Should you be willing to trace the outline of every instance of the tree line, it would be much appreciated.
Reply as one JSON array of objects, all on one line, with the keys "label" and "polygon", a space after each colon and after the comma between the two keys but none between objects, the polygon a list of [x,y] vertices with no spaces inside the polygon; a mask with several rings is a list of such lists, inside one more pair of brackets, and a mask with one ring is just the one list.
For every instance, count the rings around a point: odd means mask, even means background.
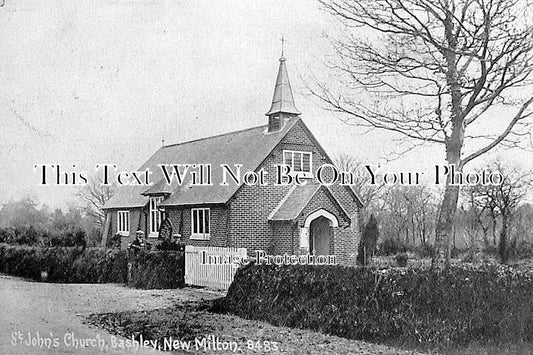
[{"label": "tree line", "polygon": [[106,201],[113,195],[116,188],[114,185],[108,186],[102,186],[97,178],[90,180],[89,184],[79,189],[75,193],[77,200],[64,209],[58,208],[52,209],[46,205],[40,203],[35,197],[25,196],[17,200],[12,200],[5,203],[0,207],[0,242],[16,244],[51,246],[99,246],[102,238],[102,232],[105,215],[102,208]]},{"label": "tree line", "polygon": [[[530,173],[518,167],[497,160],[490,163],[484,170],[501,172],[504,180],[498,185],[487,185],[463,186],[460,192],[457,212],[452,214],[451,251],[452,257],[462,254],[470,259],[480,253],[497,255],[500,261],[506,263],[510,257],[533,256],[533,204],[527,202],[527,195],[533,185],[533,179]],[[356,175],[360,179],[354,186],[365,205],[362,218],[362,233],[369,225],[378,224],[379,238],[376,244],[377,252],[388,255],[410,251],[416,252],[422,257],[435,256],[435,237],[442,194],[440,188],[432,188],[424,185],[404,186],[399,185],[385,186],[377,186],[366,183],[362,163],[353,158],[342,156],[337,159],[337,164],[350,171],[357,171]]]}]

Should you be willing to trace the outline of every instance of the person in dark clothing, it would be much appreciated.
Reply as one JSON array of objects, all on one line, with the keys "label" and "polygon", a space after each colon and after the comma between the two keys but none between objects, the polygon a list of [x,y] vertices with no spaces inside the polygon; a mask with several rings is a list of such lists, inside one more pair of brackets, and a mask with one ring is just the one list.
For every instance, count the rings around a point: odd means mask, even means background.
[{"label": "person in dark clothing", "polygon": [[135,251],[141,250],[144,246],[143,240],[143,236],[144,234],[142,230],[138,230],[136,233],[136,237],[134,241],[131,243],[130,244],[129,248]]}]

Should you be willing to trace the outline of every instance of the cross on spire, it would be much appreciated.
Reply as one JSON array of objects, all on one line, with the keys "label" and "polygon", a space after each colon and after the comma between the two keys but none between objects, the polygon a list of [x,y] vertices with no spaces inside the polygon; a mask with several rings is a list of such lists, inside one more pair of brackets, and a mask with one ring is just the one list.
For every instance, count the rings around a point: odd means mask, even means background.
[{"label": "cross on spire", "polygon": [[285,56],[284,55],[284,45],[286,40],[285,40],[283,35],[282,34],[281,41],[282,44],[281,57]]}]

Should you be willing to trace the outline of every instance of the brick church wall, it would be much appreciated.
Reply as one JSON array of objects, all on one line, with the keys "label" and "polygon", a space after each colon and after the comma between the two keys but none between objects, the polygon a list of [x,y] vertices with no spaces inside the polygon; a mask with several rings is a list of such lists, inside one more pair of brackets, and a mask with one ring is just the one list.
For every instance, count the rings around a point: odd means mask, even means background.
[{"label": "brick church wall", "polygon": [[[298,122],[270,154],[258,169],[264,168],[269,178],[269,184],[265,186],[256,185],[252,186],[243,185],[236,193],[230,207],[230,222],[231,228],[230,237],[235,246],[247,248],[249,256],[253,256],[256,250],[273,250],[273,245],[280,243],[284,244],[274,248],[278,250],[290,250],[291,240],[279,238],[275,241],[274,225],[268,221],[268,217],[290,190],[291,186],[277,186],[273,184],[276,173],[275,165],[283,164],[283,150],[297,150],[313,152],[313,168],[316,163],[321,161],[321,157],[315,146],[301,126],[301,122]],[[285,235],[290,234],[288,227],[275,226]]]},{"label": "brick church wall", "polygon": [[[249,256],[253,256],[256,250],[263,250],[279,254],[288,253],[297,254],[299,249],[299,229],[295,228],[291,223],[269,222],[268,217],[290,190],[291,186],[277,186],[273,184],[276,171],[275,165],[283,164],[283,150],[291,150],[312,152],[312,167],[314,175],[320,166],[330,161],[322,154],[304,128],[302,122],[298,122],[265,160],[257,170],[264,168],[270,178],[268,186],[242,186],[235,195],[230,203],[229,216],[230,231],[229,236],[229,245],[247,248]],[[351,227],[337,215],[342,226],[334,230],[334,241],[331,249],[345,255],[337,260],[347,264],[355,263],[359,235],[357,213],[359,208],[344,186],[331,185],[330,189],[332,193],[342,205],[352,220]],[[319,194],[325,194],[314,199],[316,205],[308,206],[302,215],[304,220],[308,214],[320,208],[330,208],[332,213],[338,209],[330,201],[329,197],[320,190]]]},{"label": "brick church wall", "polygon": [[139,228],[144,231],[146,236],[145,225],[145,221],[146,217],[141,208],[128,209],[119,209],[111,209],[107,210],[106,214],[106,218],[111,218],[107,236],[108,241],[116,235],[118,228],[118,211],[129,211],[129,221],[130,223],[129,234],[121,237],[121,249],[126,249],[129,243],[131,243],[135,238],[136,232]]},{"label": "brick church wall", "polygon": [[[187,245],[200,246],[204,246],[225,247],[229,246],[227,242],[228,238],[228,208],[224,206],[196,206],[192,207],[183,208],[183,222],[181,234],[182,241]],[[191,239],[192,230],[191,225],[191,212],[192,208],[210,208],[210,240],[203,240]],[[167,207],[166,212],[172,226],[173,233],[180,233],[179,229],[181,216],[182,216],[182,209],[174,207]]]}]

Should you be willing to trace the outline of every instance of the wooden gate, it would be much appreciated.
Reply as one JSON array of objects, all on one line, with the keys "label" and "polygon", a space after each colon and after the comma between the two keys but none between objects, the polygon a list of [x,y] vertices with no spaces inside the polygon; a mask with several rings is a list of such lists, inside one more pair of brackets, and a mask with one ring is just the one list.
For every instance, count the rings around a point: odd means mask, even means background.
[{"label": "wooden gate", "polygon": [[208,287],[221,290],[227,290],[231,284],[237,269],[236,259],[246,257],[247,253],[246,248],[203,247],[185,246],[185,283],[191,285]]}]

